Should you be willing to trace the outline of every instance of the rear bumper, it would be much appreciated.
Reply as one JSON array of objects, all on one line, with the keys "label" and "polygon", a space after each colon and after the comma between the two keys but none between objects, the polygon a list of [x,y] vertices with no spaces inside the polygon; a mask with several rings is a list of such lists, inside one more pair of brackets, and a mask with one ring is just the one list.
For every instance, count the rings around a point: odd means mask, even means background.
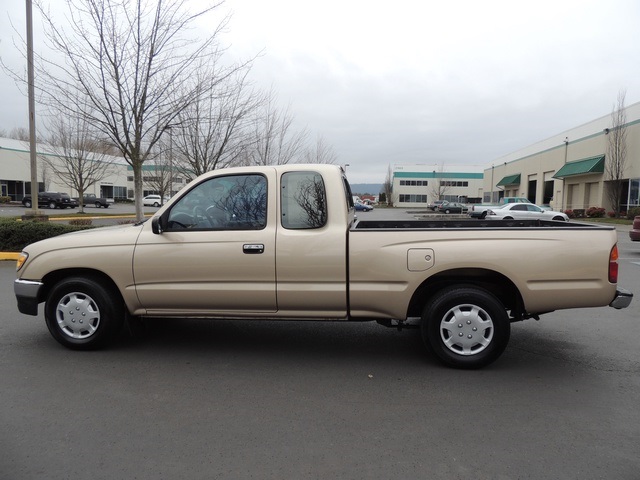
[{"label": "rear bumper", "polygon": [[618,287],[616,293],[616,295],[613,300],[608,306],[618,309],[620,309],[628,307],[634,295],[629,291]]}]

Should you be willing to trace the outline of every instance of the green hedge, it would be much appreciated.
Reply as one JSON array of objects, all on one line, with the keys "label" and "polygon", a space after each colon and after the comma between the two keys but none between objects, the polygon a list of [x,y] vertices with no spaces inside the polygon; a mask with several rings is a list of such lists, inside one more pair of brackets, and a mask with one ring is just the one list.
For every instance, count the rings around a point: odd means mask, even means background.
[{"label": "green hedge", "polygon": [[0,251],[7,252],[19,252],[27,245],[31,243],[62,234],[74,231],[86,229],[86,226],[75,226],[64,224],[49,222],[21,222],[14,219],[7,219],[0,220]]}]

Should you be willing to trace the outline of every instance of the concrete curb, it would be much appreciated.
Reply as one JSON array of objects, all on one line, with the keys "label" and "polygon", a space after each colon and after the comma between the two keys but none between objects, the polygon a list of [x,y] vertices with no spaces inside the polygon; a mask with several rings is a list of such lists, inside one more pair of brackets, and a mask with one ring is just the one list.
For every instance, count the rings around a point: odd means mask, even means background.
[{"label": "concrete curb", "polygon": [[17,261],[18,257],[21,254],[18,252],[0,252],[0,261]]}]

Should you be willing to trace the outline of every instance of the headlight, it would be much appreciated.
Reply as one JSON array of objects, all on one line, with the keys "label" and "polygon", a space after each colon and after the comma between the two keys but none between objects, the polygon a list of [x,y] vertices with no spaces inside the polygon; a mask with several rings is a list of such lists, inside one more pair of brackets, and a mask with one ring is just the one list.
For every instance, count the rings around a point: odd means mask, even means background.
[{"label": "headlight", "polygon": [[17,260],[16,271],[19,271],[22,267],[28,258],[28,253],[24,252],[21,252]]}]

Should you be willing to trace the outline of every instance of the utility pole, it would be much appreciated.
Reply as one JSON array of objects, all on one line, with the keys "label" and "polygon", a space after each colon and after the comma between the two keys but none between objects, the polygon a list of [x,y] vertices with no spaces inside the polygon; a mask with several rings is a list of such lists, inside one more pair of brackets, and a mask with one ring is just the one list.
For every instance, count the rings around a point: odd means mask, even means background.
[{"label": "utility pole", "polygon": [[25,212],[25,217],[32,220],[37,218],[42,217],[42,212],[38,210],[38,194],[37,165],[36,137],[35,114],[35,99],[34,76],[33,53],[32,3],[32,0],[26,0],[26,25],[27,31],[28,95],[29,121],[30,164],[31,184],[31,193],[32,207]]}]

